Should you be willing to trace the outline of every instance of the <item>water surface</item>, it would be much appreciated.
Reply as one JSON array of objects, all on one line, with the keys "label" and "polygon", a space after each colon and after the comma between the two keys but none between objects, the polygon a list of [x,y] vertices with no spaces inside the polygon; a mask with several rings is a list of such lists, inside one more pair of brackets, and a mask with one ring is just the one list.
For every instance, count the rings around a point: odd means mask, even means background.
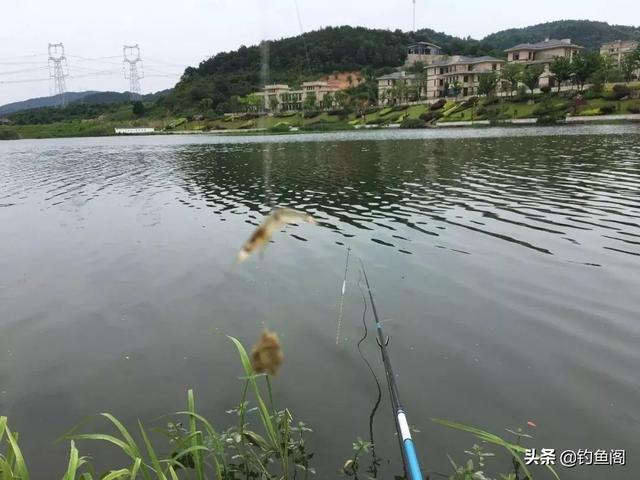
[{"label": "water surface", "polygon": [[[131,424],[137,417],[151,425],[158,415],[183,408],[187,388],[195,388],[199,410],[223,426],[233,420],[224,412],[238,402],[241,370],[227,333],[251,345],[265,325],[281,334],[286,356],[282,373],[275,381],[277,401],[315,429],[311,442],[319,478],[331,478],[350,454],[355,436],[368,436],[368,418],[377,390],[355,347],[363,332],[357,258],[364,260],[390,340],[390,352],[410,422],[422,432],[415,437],[424,464],[431,472],[450,472],[446,453],[461,461],[474,439],[431,423],[430,417],[453,419],[500,433],[534,420],[537,446],[560,449],[626,448],[629,467],[560,469],[563,478],[629,479],[638,471],[640,406],[640,128],[632,125],[513,129],[359,132],[319,135],[247,137],[192,136],[15,141],[0,143],[0,411],[20,433],[34,478],[59,478],[68,446],[52,442],[86,415],[108,410]],[[264,254],[232,269],[234,254],[273,204],[313,212],[320,226],[291,226],[278,233]],[[386,402],[376,418],[375,432],[387,479],[399,468],[392,419]],[[335,346],[336,318],[347,246],[352,248],[340,344]],[[371,335],[363,350],[383,379],[377,348]],[[112,452],[84,443],[81,451],[110,461]]]}]

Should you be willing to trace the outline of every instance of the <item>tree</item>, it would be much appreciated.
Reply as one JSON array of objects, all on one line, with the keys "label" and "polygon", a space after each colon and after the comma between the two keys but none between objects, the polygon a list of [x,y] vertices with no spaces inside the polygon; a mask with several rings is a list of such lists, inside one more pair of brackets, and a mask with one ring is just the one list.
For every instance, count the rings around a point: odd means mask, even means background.
[{"label": "tree", "polygon": [[268,101],[270,110],[272,111],[276,111],[277,110],[279,106],[279,102],[276,95],[271,95],[273,96],[270,96]]},{"label": "tree", "polygon": [[139,118],[144,116],[145,114],[145,108],[142,102],[140,101],[137,101],[133,102],[132,110],[134,115]]},{"label": "tree", "polygon": [[509,96],[512,96],[513,91],[517,89],[518,84],[521,80],[523,69],[523,65],[516,63],[507,63],[502,69],[500,73],[501,80],[502,80],[504,85],[506,85]]},{"label": "tree", "polygon": [[460,82],[456,81],[451,85],[451,89],[455,97],[458,97],[460,94],[462,90],[462,85]]},{"label": "tree", "polygon": [[624,56],[621,63],[620,68],[623,78],[627,83],[633,80],[634,75],[635,71],[640,68],[640,45],[634,51],[630,52]]},{"label": "tree", "polygon": [[327,92],[323,97],[321,104],[324,109],[328,109],[332,108],[334,100],[333,94],[331,92]]},{"label": "tree", "polygon": [[340,90],[336,92],[335,93],[334,98],[339,107],[344,109],[348,106],[349,98],[349,97],[344,91]]},{"label": "tree", "polygon": [[602,60],[600,54],[595,52],[589,52],[585,53],[581,53],[574,56],[571,65],[571,71],[574,81],[578,86],[580,91],[584,90],[584,85],[602,65]]},{"label": "tree", "polygon": [[417,88],[418,100],[422,98],[423,94],[427,89],[427,70],[424,63],[418,60],[410,69],[415,75],[415,84]]},{"label": "tree", "polygon": [[317,97],[316,99],[316,94],[313,92],[309,92],[306,96],[303,103],[303,108],[306,110],[312,110],[316,107]]},{"label": "tree", "polygon": [[531,93],[531,99],[534,100],[534,89],[538,86],[540,74],[541,76],[544,71],[544,66],[539,64],[531,64],[526,67],[522,72],[522,83],[528,87]]},{"label": "tree", "polygon": [[494,71],[491,72],[480,74],[479,77],[478,94],[488,96],[486,97],[492,96],[495,92],[499,79],[498,74]]},{"label": "tree", "polygon": [[560,89],[563,82],[567,81],[571,78],[572,72],[571,59],[568,57],[555,57],[549,68],[551,73],[558,84],[558,92],[560,92]]}]

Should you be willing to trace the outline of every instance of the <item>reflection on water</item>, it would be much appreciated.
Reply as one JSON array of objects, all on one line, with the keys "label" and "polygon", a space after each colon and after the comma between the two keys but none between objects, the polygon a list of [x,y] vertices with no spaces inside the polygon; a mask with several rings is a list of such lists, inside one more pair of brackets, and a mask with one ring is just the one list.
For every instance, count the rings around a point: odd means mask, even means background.
[{"label": "reflection on water", "polygon": [[[87,413],[109,410],[131,419],[179,409],[185,388],[196,387],[204,412],[225,423],[224,411],[237,399],[237,362],[223,334],[235,334],[250,344],[264,324],[282,333],[287,360],[277,388],[297,415],[316,426],[315,447],[322,478],[331,478],[357,434],[365,437],[373,387],[354,344],[361,335],[361,305],[354,266],[345,300],[343,343],[334,346],[336,302],[343,275],[345,246],[368,263],[381,310],[388,316],[392,355],[411,420],[423,432],[417,439],[432,470],[447,470],[446,453],[463,452],[473,441],[430,424],[429,417],[451,418],[498,431],[535,419],[541,446],[553,448],[627,448],[630,467],[637,461],[640,389],[638,378],[640,229],[640,135],[637,127],[365,133],[262,138],[168,137],[6,142],[0,145],[0,220],[2,227],[0,273],[0,414],[8,414],[26,436],[27,453],[40,458],[37,474],[61,465],[53,459],[64,447],[49,447],[50,441]],[[264,254],[238,269],[230,268],[236,251],[265,214],[276,204],[310,212],[320,224],[284,227]],[[381,454],[397,459],[388,408],[375,419]],[[627,478],[632,469],[607,472],[607,478]],[[563,478],[583,478],[586,471],[563,471]],[[374,342],[364,350],[377,361]],[[335,386],[327,396],[326,381]]]}]

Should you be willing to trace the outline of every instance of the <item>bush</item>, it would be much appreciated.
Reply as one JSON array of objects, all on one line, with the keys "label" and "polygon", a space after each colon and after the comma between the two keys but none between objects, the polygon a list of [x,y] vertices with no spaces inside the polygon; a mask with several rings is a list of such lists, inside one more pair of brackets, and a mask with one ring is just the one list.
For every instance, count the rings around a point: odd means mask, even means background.
[{"label": "bush", "polygon": [[308,119],[317,117],[322,112],[313,110],[311,111],[307,111],[303,113],[303,118],[307,118]]},{"label": "bush", "polygon": [[555,125],[558,121],[557,117],[549,115],[544,115],[546,116],[542,116],[537,119],[536,124],[541,125]]},{"label": "bush", "polygon": [[430,122],[439,118],[440,118],[441,114],[438,112],[431,111],[429,112],[425,112],[420,115],[420,119],[424,121],[425,122]]},{"label": "bush", "polygon": [[517,90],[517,93],[514,99],[515,102],[519,102],[520,103],[528,101],[530,97],[527,87],[523,85],[520,85]]},{"label": "bush", "polygon": [[[635,104],[633,105],[629,105],[627,108],[628,112],[635,114],[640,114],[640,104]],[[1,136],[1,132],[0,134]]]},{"label": "bush", "polygon": [[376,118],[374,119],[369,120],[365,123],[368,125],[383,125],[387,123],[388,123],[388,119],[382,118]]},{"label": "bush", "polygon": [[406,106],[396,105],[392,107],[391,106],[391,111],[394,112],[400,112],[406,110]]},{"label": "bush", "polygon": [[477,103],[478,99],[477,95],[469,98],[461,104],[462,109],[463,108],[467,108],[471,107]]},{"label": "bush", "polygon": [[606,104],[601,107],[600,108],[600,113],[603,114],[611,114],[615,112],[616,110],[616,106],[612,104]]},{"label": "bush", "polygon": [[497,104],[499,101],[498,97],[492,96],[485,98],[483,102],[483,105],[487,106]]},{"label": "bush", "polygon": [[614,85],[611,93],[605,96],[608,100],[620,100],[627,97],[631,94],[631,89],[625,85],[618,84]]},{"label": "bush", "polygon": [[602,93],[601,91],[587,90],[583,95],[584,98],[588,100],[602,98]]},{"label": "bush", "polygon": [[547,86],[544,86],[540,88],[540,90],[543,94],[547,94],[551,92],[551,87]]},{"label": "bush", "polygon": [[306,125],[300,128],[301,130],[308,131],[328,131],[345,130],[349,130],[354,129],[354,126],[348,124],[336,122],[318,122]]},{"label": "bush", "polygon": [[14,129],[10,129],[0,128],[0,140],[16,140],[21,138],[20,134],[15,130]]},{"label": "bush", "polygon": [[444,99],[439,99],[430,106],[430,110],[433,111],[439,110],[440,109],[444,107],[446,103],[446,100]]},{"label": "bush", "polygon": [[384,116],[392,112],[393,110],[393,108],[391,107],[386,107],[379,111],[379,116]]},{"label": "bush", "polygon": [[249,120],[238,126],[239,129],[248,129],[253,128],[255,127],[255,123],[253,120]]},{"label": "bush", "polygon": [[365,109],[364,113],[367,114],[372,114],[380,111],[381,110],[380,107],[377,107],[373,106]]},{"label": "bush", "polygon": [[407,129],[413,129],[424,128],[426,127],[426,123],[422,119],[418,119],[414,118],[413,119],[409,118],[402,121],[400,128]]},{"label": "bush", "polygon": [[278,133],[289,132],[290,130],[290,124],[287,122],[283,121],[277,123],[269,129],[271,132]]}]

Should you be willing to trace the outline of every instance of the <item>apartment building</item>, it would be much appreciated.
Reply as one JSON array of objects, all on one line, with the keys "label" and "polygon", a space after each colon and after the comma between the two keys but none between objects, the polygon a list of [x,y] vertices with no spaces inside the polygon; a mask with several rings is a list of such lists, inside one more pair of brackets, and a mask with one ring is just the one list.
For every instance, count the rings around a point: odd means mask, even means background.
[{"label": "apartment building", "polygon": [[626,54],[630,53],[636,49],[640,43],[640,42],[631,40],[616,40],[614,41],[605,43],[601,45],[600,51],[601,55],[604,55],[614,57],[615,60],[618,67],[620,67],[622,60]]},{"label": "apartment building", "polygon": [[567,57],[571,59],[585,47],[572,43],[570,39],[551,39],[547,38],[543,41],[534,43],[522,43],[505,50],[508,62],[512,62],[524,64],[540,64],[544,66],[544,70],[538,79],[539,87],[553,86],[553,79],[549,69],[550,65],[556,57]]},{"label": "apartment building", "polygon": [[500,71],[506,62],[504,60],[488,56],[472,57],[456,55],[441,61],[437,61],[427,67],[427,85],[425,98],[432,99],[452,95],[452,87],[456,84],[460,86],[460,93],[463,97],[477,95],[480,79],[483,74]]},{"label": "apartment building", "polygon": [[293,111],[302,110],[305,103],[310,96],[313,96],[316,105],[320,104],[324,99],[327,94],[336,92],[339,89],[325,81],[312,81],[302,83],[301,88],[293,90],[287,84],[278,84],[266,85],[262,91],[255,94],[264,98],[264,111]]}]

